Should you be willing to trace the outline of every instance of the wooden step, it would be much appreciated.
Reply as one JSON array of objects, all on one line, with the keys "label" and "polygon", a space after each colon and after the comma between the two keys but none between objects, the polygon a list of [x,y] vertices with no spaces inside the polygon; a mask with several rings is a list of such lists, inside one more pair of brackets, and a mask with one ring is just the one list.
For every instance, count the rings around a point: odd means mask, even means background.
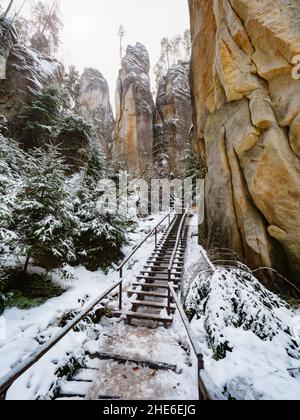
[{"label": "wooden step", "polygon": [[[170,247],[172,248],[166,249],[167,248],[159,249],[154,250],[152,254],[161,254],[170,253],[172,256],[174,249],[174,248]],[[176,253],[184,253],[185,251],[184,249],[180,248],[179,247],[176,251]]]},{"label": "wooden step", "polygon": [[[139,286],[147,288],[156,289],[169,289],[169,286],[166,284],[163,285],[158,283],[133,283],[132,286],[137,287]],[[177,285],[174,285],[173,287],[175,290],[179,288]]]},{"label": "wooden step", "polygon": [[130,297],[133,295],[141,296],[142,297],[150,297],[163,298],[167,298],[167,294],[156,292],[138,291],[132,290],[130,290],[126,292]]},{"label": "wooden step", "polygon": [[[169,266],[164,266],[159,263],[155,264],[156,263],[151,263],[154,265],[146,265],[142,268],[147,269],[154,269],[151,271],[156,272],[156,269],[159,269],[168,270]],[[182,271],[183,267],[172,267],[172,270],[177,271]],[[174,264],[176,264],[175,262]]]},{"label": "wooden step", "polygon": [[[165,262],[169,262],[170,260],[170,258],[156,257],[152,257],[148,259],[147,263],[154,263]],[[178,264],[183,265],[184,265],[184,258],[182,257],[176,257],[174,261],[175,262]]]},{"label": "wooden step", "polygon": [[130,311],[126,312],[120,313],[124,315],[128,318],[131,319],[131,318],[143,320],[147,320],[159,322],[166,324],[167,323],[172,323],[173,321],[173,317],[161,317],[163,316],[147,313],[143,313],[131,312]]},{"label": "wooden step", "polygon": [[[152,270],[152,271],[145,270],[141,270],[140,273],[141,274],[144,276],[146,274],[150,274],[154,276],[160,275],[164,275],[168,276],[168,272],[167,270],[161,271]],[[173,269],[172,268],[171,275],[178,278],[181,277],[181,273],[176,272],[178,273],[172,272],[175,270]]]},{"label": "wooden step", "polygon": [[[169,280],[166,276],[166,278],[161,277],[149,276],[139,276],[138,275],[137,280],[148,280],[163,281],[168,282]],[[170,281],[176,282],[180,282],[181,278],[179,277],[175,278],[171,278]]]},{"label": "wooden step", "polygon": [[[164,253],[157,253],[159,254],[154,253],[150,256],[153,257],[158,257],[171,259],[171,258],[173,254],[172,252],[166,252],[168,253],[162,252]],[[176,253],[176,258],[182,258],[183,260],[184,256],[184,253]]]},{"label": "wooden step", "polygon": [[[149,301],[140,301],[136,300],[129,302],[134,306],[141,306],[145,307],[163,309],[167,309],[168,307],[168,305],[164,303]],[[175,305],[171,305],[171,309],[174,310],[176,309]]]}]

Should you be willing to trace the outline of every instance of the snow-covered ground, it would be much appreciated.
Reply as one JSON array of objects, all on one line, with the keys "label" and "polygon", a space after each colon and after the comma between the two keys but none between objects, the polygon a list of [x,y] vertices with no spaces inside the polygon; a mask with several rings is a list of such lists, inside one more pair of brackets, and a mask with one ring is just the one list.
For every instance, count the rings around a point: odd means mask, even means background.
[{"label": "snow-covered ground", "polygon": [[[199,319],[193,318],[192,327],[204,354],[205,369],[222,392],[227,391],[226,395],[239,400],[300,400],[300,359],[296,359],[289,356],[286,350],[287,346],[287,334],[283,332],[271,339],[261,340],[254,332],[231,326],[226,327],[222,332],[232,347],[232,351],[227,353],[225,358],[218,361],[214,360],[212,351],[207,344],[207,336],[204,325],[204,315]],[[185,277],[185,295],[192,282],[201,270],[201,255],[197,237],[191,238],[191,232],[197,232],[196,221],[190,231],[186,260]],[[299,348],[300,338],[300,311],[280,308],[272,311],[274,316],[291,330],[292,339],[298,344],[298,354],[300,354]],[[222,302],[219,295],[214,297],[215,313],[221,310],[217,303]],[[299,370],[290,371],[294,368],[299,368]],[[226,281],[231,282],[230,277]]]},{"label": "snow-covered ground", "polygon": [[[74,276],[74,281],[59,283],[67,290],[61,296],[50,299],[42,305],[31,310],[7,309],[1,318],[0,351],[0,377],[2,377],[24,360],[39,349],[39,345],[45,343],[61,329],[60,322],[66,314],[74,311],[79,312],[92,299],[97,297],[119,279],[118,274],[113,268],[106,274],[101,271],[95,272],[89,272],[83,266],[72,269],[70,266],[69,270]],[[46,395],[55,379],[55,374],[58,368],[65,365],[72,356],[76,358],[82,354],[84,344],[94,338],[92,328],[79,332],[71,332],[33,367],[18,380],[14,384],[8,392],[7,398],[27,400]],[[139,249],[124,271],[124,284],[133,280],[135,275],[141,270],[154,246],[154,237],[152,237]],[[165,214],[159,214],[140,221],[135,233],[130,234],[130,245],[124,249],[124,254],[128,255],[132,250],[159,221],[163,218]],[[162,225],[166,226],[167,221]]]},{"label": "snow-covered ground", "polygon": [[[289,336],[299,347],[300,339],[300,312],[280,306],[268,314],[279,322],[274,326],[286,325],[292,333],[291,337],[284,331],[271,338],[261,339],[253,331],[234,327],[230,324],[224,328],[223,333],[232,350],[226,352],[226,357],[218,361],[213,358],[213,351],[208,344],[208,337],[205,327],[205,317],[193,318],[192,327],[203,353],[206,371],[219,389],[225,396],[241,400],[259,399],[264,400],[296,400],[300,399],[300,370],[290,370],[300,367],[300,360],[290,356],[287,351]],[[128,330],[117,321],[104,319],[99,325],[92,325],[79,331],[72,331],[56,346],[14,384],[8,392],[7,398],[13,400],[19,399],[28,400],[47,395],[51,386],[55,383],[58,368],[66,365],[71,358],[79,359],[84,357],[85,351],[94,345],[96,349],[113,346],[113,338],[124,339],[121,346],[123,354],[134,355],[138,354],[140,359],[150,355],[148,346],[153,345],[153,360],[175,363],[183,372],[178,381],[178,387],[171,385],[169,396],[188,399],[196,398],[197,394],[196,361],[192,353],[188,353],[189,341],[177,311],[173,324],[169,330],[161,328],[151,332],[147,330],[136,330],[128,341]],[[0,373],[1,377],[20,362],[38,350],[40,344],[45,343],[61,329],[60,321],[72,311],[78,312],[92,299],[96,297],[118,280],[118,274],[112,269],[106,274],[101,271],[93,273],[82,267],[70,269],[76,280],[63,285],[66,289],[65,293],[59,297],[51,299],[39,307],[29,310],[10,309],[5,311],[2,318],[5,322],[6,334],[0,337]],[[197,220],[196,215],[192,220],[189,232],[184,279],[183,297],[187,296],[190,288],[201,269],[207,268],[207,262],[202,259],[197,237],[191,235],[197,232]],[[154,238],[150,238],[136,254],[124,272],[124,285],[129,284],[140,271],[154,247]],[[131,243],[124,252],[126,256],[164,215],[159,214],[154,217],[141,221],[135,233],[131,234]],[[173,384],[177,377],[172,374],[164,375],[159,373],[155,380],[151,377],[153,387],[168,380]],[[210,303],[210,307],[215,306],[214,314],[219,313],[224,291],[221,287],[222,294],[216,289],[217,294]],[[219,279],[217,275],[209,286],[218,285]],[[234,285],[234,278],[227,277],[226,283]],[[130,303],[124,292],[124,308]],[[146,389],[141,389],[142,395],[150,395]],[[126,374],[135,376],[127,366]],[[137,341],[134,334],[141,334],[142,338]],[[143,371],[145,378],[152,372]],[[151,343],[145,344],[146,334]],[[300,353],[297,346],[294,354]],[[139,371],[134,367],[133,372]]]}]

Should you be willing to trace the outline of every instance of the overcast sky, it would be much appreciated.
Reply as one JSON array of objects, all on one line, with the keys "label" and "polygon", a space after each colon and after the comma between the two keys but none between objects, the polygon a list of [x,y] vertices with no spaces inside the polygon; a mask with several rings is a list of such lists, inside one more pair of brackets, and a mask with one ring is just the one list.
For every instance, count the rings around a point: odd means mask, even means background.
[{"label": "overcast sky", "polygon": [[[189,27],[188,4],[187,0],[60,0],[64,29],[62,35],[62,51],[59,56],[68,64],[75,64],[81,71],[86,67],[94,67],[100,70],[108,80],[111,91],[111,97],[114,98],[115,83],[120,63],[118,41],[118,31],[120,24],[124,24],[126,31],[125,44],[134,44],[139,41],[145,45],[149,52],[152,66],[158,60],[160,48],[160,41],[163,36],[171,36],[181,33]],[[1,4],[6,4],[9,0],[0,0]],[[24,0],[16,0],[17,4]]]}]

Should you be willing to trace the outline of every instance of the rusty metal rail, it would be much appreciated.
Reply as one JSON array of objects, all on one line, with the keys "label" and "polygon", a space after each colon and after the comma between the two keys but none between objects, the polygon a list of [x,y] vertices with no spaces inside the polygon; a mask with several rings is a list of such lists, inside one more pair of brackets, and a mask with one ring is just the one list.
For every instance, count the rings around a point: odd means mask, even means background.
[{"label": "rusty metal rail", "polygon": [[56,335],[48,342],[42,346],[38,352],[30,356],[26,360],[22,362],[15,368],[0,379],[0,400],[4,400],[7,392],[10,387],[15,381],[35,364],[46,354],[58,343],[75,327],[85,318],[86,318],[89,313],[118,287],[120,282],[114,284],[91,303],[67,325]]},{"label": "rusty metal rail", "polygon": [[30,356],[0,379],[0,400],[4,400],[8,390],[14,382],[35,364],[57,344],[93,310],[98,305],[116,289],[119,288],[119,305],[122,309],[122,297],[123,275],[123,269],[124,267],[137,251],[146,241],[151,236],[155,233],[155,243],[157,244],[158,227],[162,225],[167,218],[169,221],[169,227],[171,223],[171,216],[174,210],[172,210],[158,223],[144,239],[141,243],[137,245],[133,251],[122,263],[117,269],[120,274],[120,279],[91,303],[55,336],[48,342],[42,346],[38,352]]},{"label": "rusty metal rail", "polygon": [[188,337],[194,352],[197,358],[198,385],[199,391],[199,400],[208,400],[210,399],[205,386],[202,380],[201,375],[201,371],[204,370],[204,366],[203,355],[193,333],[189,322],[183,308],[175,291],[172,283],[169,283],[169,290],[175,304],[179,312],[181,319],[186,331]]}]

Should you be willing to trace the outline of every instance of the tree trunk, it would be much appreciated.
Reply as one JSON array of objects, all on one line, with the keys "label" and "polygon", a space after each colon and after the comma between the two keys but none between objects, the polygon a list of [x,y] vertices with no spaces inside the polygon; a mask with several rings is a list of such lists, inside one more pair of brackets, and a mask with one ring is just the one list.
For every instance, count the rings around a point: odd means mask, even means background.
[{"label": "tree trunk", "polygon": [[26,260],[23,271],[23,275],[26,275],[27,273],[28,268],[30,259],[31,257],[31,253],[29,253],[26,259]]},{"label": "tree trunk", "polygon": [[1,18],[6,18],[12,7],[14,2],[14,0],[10,0],[10,2],[7,8],[3,14],[2,14]]}]

